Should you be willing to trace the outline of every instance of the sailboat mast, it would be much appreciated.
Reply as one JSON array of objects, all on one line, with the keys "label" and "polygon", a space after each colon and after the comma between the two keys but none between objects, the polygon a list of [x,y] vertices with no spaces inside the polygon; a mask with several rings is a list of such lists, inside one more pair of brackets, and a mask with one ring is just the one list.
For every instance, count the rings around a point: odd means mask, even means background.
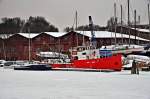
[{"label": "sailboat mast", "polygon": [[129,35],[129,47],[130,45],[130,1],[128,0],[128,23]]},{"label": "sailboat mast", "polygon": [[[140,26],[140,14],[138,17],[138,23]],[[139,31],[137,31],[137,35],[139,38]],[[137,43],[139,46],[139,40],[138,38]]]},{"label": "sailboat mast", "polygon": [[138,17],[138,24],[140,24],[140,14]]},{"label": "sailboat mast", "polygon": [[76,25],[75,29],[77,30],[78,22],[78,15],[76,10],[76,16],[75,14],[76,20]]},{"label": "sailboat mast", "polygon": [[83,39],[82,37],[83,41],[83,44],[81,45],[85,46],[85,42],[84,31],[84,26],[83,28]]},{"label": "sailboat mast", "polygon": [[129,0],[128,1],[128,27],[130,24],[130,5]]},{"label": "sailboat mast", "polygon": [[6,55],[5,44],[5,40],[4,38],[2,43],[3,49],[4,54],[3,52],[4,58],[6,61],[7,59],[7,55],[6,57],[7,53]]},{"label": "sailboat mast", "polygon": [[[150,31],[150,10],[149,12],[150,8],[149,10],[149,3],[148,5],[148,13],[149,25],[149,33]],[[150,34],[149,37],[150,39]]]},{"label": "sailboat mast", "polygon": [[[78,14],[76,10],[75,17],[75,30],[77,30],[78,24]],[[78,34],[76,32],[76,37],[77,45],[77,47],[79,42],[78,41]]]},{"label": "sailboat mast", "polygon": [[122,5],[120,5],[121,11],[121,33],[122,43],[123,45],[123,35],[122,31],[123,33],[122,29],[123,31],[122,27],[123,23],[122,18],[123,18],[122,15],[123,17],[122,12],[123,12]]},{"label": "sailboat mast", "polygon": [[135,45],[136,43],[136,35],[137,37],[136,30],[136,10],[134,10],[134,19],[135,23],[134,21],[135,34]]},{"label": "sailboat mast", "polygon": [[29,63],[31,60],[31,42],[30,35],[30,31],[28,27],[29,37],[29,43],[28,41],[29,45],[29,54],[28,59],[29,57]]},{"label": "sailboat mast", "polygon": [[115,47],[117,42],[116,37],[116,20],[117,22],[116,15],[116,3],[114,3],[114,18],[115,24],[114,22],[115,30]]}]

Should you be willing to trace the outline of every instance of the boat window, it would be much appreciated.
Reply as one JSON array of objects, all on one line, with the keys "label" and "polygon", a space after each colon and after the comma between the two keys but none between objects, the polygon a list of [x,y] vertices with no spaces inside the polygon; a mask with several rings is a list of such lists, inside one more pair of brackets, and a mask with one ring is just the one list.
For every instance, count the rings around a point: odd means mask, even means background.
[{"label": "boat window", "polygon": [[79,48],[79,51],[82,51],[82,48]]},{"label": "boat window", "polygon": [[127,47],[126,45],[126,49],[129,49],[128,45]]},{"label": "boat window", "polygon": [[86,55],[85,51],[83,54],[82,52],[82,55]]},{"label": "boat window", "polygon": [[75,55],[74,60],[78,60],[78,56],[76,56]]},{"label": "boat window", "polygon": [[89,59],[89,56],[86,56],[86,59]]},{"label": "boat window", "polygon": [[103,58],[105,56],[100,56],[100,58]]}]

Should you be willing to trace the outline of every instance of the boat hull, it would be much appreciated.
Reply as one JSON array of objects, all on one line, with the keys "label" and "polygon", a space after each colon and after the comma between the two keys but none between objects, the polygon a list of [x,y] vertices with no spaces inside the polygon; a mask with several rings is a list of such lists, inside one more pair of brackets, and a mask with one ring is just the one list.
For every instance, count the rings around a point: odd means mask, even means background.
[{"label": "boat hull", "polygon": [[117,71],[121,71],[122,67],[122,63],[121,56],[119,53],[118,55],[110,56],[112,57],[99,58],[95,59],[81,60],[75,60],[71,63],[67,64],[52,64],[52,68],[75,68],[76,70],[76,68],[80,69],[78,68],[87,69],[99,69],[97,70],[104,69]]}]

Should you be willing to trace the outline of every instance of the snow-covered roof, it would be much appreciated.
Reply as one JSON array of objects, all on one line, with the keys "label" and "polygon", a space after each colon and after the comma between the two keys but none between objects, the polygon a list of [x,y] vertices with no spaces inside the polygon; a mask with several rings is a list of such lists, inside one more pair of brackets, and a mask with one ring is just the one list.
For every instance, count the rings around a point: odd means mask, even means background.
[{"label": "snow-covered roof", "polygon": [[[98,38],[115,38],[115,33],[114,32],[104,31],[95,31],[94,34],[95,32],[95,37]],[[91,37],[91,32],[89,31],[77,31],[77,33],[90,37]],[[126,34],[116,33],[116,38],[122,38],[123,35],[123,38],[129,38],[129,35]],[[145,41],[149,41],[149,40],[138,37],[136,37],[136,39]],[[135,36],[131,35],[130,34],[130,39],[135,39]]]},{"label": "snow-covered roof", "polygon": [[[43,32],[54,37],[60,37],[68,33],[66,32]],[[33,38],[43,33],[29,33],[31,34],[27,33],[18,33],[18,34],[23,36],[27,38]]]},{"label": "snow-covered roof", "polygon": [[68,33],[66,32],[43,32],[54,37],[60,37]]},{"label": "snow-covered roof", "polygon": [[18,33],[18,34],[27,38],[33,38],[39,35],[39,33]]},{"label": "snow-covered roof", "polygon": [[[104,31],[94,31],[96,39],[97,38],[115,38],[115,33],[114,32]],[[54,37],[60,37],[68,33],[69,32],[43,32]],[[20,35],[27,38],[33,38],[41,34],[43,33],[29,33],[31,34],[27,33],[17,33]],[[89,31],[75,31],[78,33],[82,35],[83,35],[87,36],[91,38],[91,32]],[[129,38],[129,35],[126,34],[116,33],[116,38],[123,38],[121,37],[125,38]],[[6,35],[8,34],[4,35],[6,34],[1,34],[0,37],[1,38],[3,39],[8,38],[13,35],[14,35],[16,34]],[[136,37],[136,39],[145,41],[149,41],[149,40],[138,37]],[[130,37],[131,39],[135,39],[135,36],[131,35]]]},{"label": "snow-covered roof", "polygon": [[14,35],[15,34],[0,34],[0,38],[2,39],[6,39]]},{"label": "snow-covered roof", "polygon": [[[137,31],[141,32],[145,32],[150,33],[150,30],[148,29],[144,29],[136,28]],[[134,30],[136,29],[134,28],[130,28]]]},{"label": "snow-covered roof", "polygon": [[150,30],[146,29],[136,29],[141,32],[145,32],[150,33]]}]

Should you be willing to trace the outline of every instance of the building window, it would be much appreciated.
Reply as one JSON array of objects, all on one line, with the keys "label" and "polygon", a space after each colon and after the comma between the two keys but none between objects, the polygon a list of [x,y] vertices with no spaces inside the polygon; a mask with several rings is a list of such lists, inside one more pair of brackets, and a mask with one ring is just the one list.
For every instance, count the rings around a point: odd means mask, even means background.
[{"label": "building window", "polygon": [[39,37],[35,39],[37,40],[35,41],[40,41],[42,39]]},{"label": "building window", "polygon": [[68,41],[70,39],[67,37],[68,36],[64,37],[64,41]]},{"label": "building window", "polygon": [[10,48],[11,52],[14,53],[16,52],[16,49],[14,48]]},{"label": "building window", "polygon": [[54,38],[50,38],[50,41],[54,41]]}]

